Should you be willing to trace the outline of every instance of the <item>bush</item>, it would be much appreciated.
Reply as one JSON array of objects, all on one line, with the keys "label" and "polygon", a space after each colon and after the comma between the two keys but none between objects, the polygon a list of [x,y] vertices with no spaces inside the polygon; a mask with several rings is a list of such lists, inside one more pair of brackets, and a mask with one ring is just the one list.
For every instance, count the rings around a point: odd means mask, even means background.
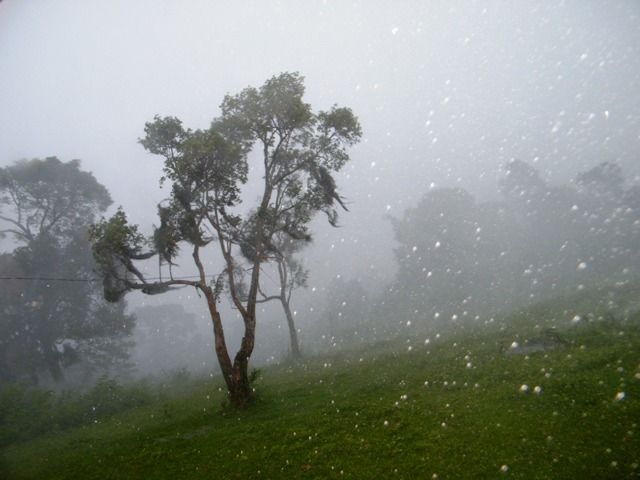
[{"label": "bush", "polygon": [[13,441],[30,438],[51,428],[52,424],[51,412],[50,408],[53,396],[52,392],[28,387],[22,384],[14,384],[1,387],[0,396],[0,447]]},{"label": "bush", "polygon": [[19,384],[4,386],[0,392],[0,446],[29,439],[41,434],[53,431],[66,429],[108,418],[118,413],[154,402],[157,396],[148,385],[143,383],[123,385],[108,377],[102,377],[93,388],[85,393],[66,391],[56,395],[52,392]]}]

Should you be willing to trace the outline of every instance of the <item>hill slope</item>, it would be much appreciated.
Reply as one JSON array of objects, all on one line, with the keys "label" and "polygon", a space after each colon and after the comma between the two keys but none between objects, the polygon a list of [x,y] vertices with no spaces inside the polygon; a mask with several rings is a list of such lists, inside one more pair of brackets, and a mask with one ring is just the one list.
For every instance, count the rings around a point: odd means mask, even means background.
[{"label": "hill slope", "polygon": [[[222,390],[210,382],[202,382],[187,392],[155,404],[125,412],[105,421],[6,447],[0,471],[7,478],[102,478],[243,478],[527,478],[636,478],[640,473],[640,315],[628,311],[623,319],[620,305],[593,301],[594,294],[560,299],[494,322],[430,335],[407,342],[392,342],[363,350],[308,359],[304,364],[267,368],[256,384],[260,399],[246,412],[221,411]],[[575,317],[578,308],[590,314]],[[600,299],[609,297],[609,293],[600,291]],[[606,308],[616,309],[613,317]]]}]

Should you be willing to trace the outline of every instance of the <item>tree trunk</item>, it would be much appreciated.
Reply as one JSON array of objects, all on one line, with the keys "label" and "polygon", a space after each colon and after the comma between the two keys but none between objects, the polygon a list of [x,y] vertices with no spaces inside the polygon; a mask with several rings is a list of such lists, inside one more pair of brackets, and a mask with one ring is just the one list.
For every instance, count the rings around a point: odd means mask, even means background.
[{"label": "tree trunk", "polygon": [[245,330],[240,347],[235,357],[233,367],[233,388],[230,388],[230,399],[233,406],[237,408],[242,408],[247,406],[253,398],[253,390],[250,384],[248,372],[249,359],[253,351],[255,343],[255,328],[256,324],[255,313],[255,309],[249,309],[247,313],[243,316],[245,326]]},{"label": "tree trunk", "polygon": [[[252,391],[249,381],[247,369],[248,369],[248,355],[243,363],[238,360],[246,342],[243,338],[242,346],[236,357],[234,363],[232,364],[228,351],[221,318],[217,308],[215,297],[211,288],[207,287],[201,288],[206,298],[213,326],[214,334],[215,351],[220,368],[227,387],[230,403],[235,408],[243,408],[248,405],[252,397]],[[251,351],[253,347],[253,341],[252,339]]]},{"label": "tree trunk", "polygon": [[[258,292],[260,267],[264,250],[263,237],[264,219],[272,191],[268,176],[265,174],[265,189],[261,203],[256,216],[256,230],[255,251],[256,257],[253,262],[253,268],[246,306],[246,310],[239,308],[244,322],[244,333],[239,350],[236,354],[227,384],[229,389],[230,401],[235,408],[245,408],[253,398],[253,390],[250,384],[248,372],[249,359],[253,351],[255,343],[256,313],[256,301]],[[232,262],[227,260],[228,268],[232,270]],[[236,303],[241,303],[239,299],[235,298]]]},{"label": "tree trunk", "polygon": [[234,366],[232,378],[232,385],[229,390],[229,399],[232,406],[237,409],[242,409],[248,406],[253,398],[253,392],[250,383],[247,370],[248,362],[243,363],[245,364],[239,364],[238,366]]},{"label": "tree trunk", "polygon": [[292,358],[297,360],[302,357],[299,345],[296,328],[290,306],[288,302],[284,296],[280,298],[286,317],[289,331],[290,339],[290,353]]}]

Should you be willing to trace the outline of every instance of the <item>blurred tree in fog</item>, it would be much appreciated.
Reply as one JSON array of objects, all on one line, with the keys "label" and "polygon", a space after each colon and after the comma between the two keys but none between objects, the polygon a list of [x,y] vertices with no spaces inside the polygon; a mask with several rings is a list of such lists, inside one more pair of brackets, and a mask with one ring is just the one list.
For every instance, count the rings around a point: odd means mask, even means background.
[{"label": "blurred tree in fog", "polygon": [[[122,211],[94,226],[92,233],[95,258],[101,266],[105,280],[105,297],[114,301],[133,289],[148,294],[162,293],[177,286],[192,286],[205,297],[213,324],[216,355],[233,405],[243,407],[252,397],[252,388],[249,381],[248,364],[255,345],[256,305],[258,301],[261,264],[270,261],[277,252],[273,239],[281,233],[295,239],[309,238],[309,224],[315,212],[324,211],[333,225],[337,222],[337,206],[345,207],[338,193],[332,173],[339,170],[349,159],[347,148],[359,140],[361,133],[357,120],[349,109],[334,107],[325,112],[313,113],[309,104],[303,101],[304,89],[303,78],[295,73],[283,73],[270,79],[259,89],[250,87],[233,96],[226,96],[221,104],[222,115],[205,130],[184,129],[180,120],[170,117],[156,119],[146,125],[142,144],[149,152],[164,157],[164,177],[160,180],[171,184],[171,197],[159,205],[160,225],[150,241],[140,235],[136,226],[130,225]],[[134,263],[156,255],[171,265],[183,244],[189,246],[199,280],[176,279],[149,282]],[[231,359],[217,303],[225,286],[243,322],[244,333],[238,352]],[[260,202],[249,215],[240,215],[236,207],[242,202],[241,187],[246,183],[249,169],[247,157],[254,150],[259,160],[258,169],[262,174]],[[213,276],[207,273],[201,257],[201,249],[213,248],[221,254],[225,266],[222,272]],[[246,268],[238,262],[240,245],[249,264]],[[245,274],[249,279],[244,289]]]},{"label": "blurred tree in fog", "polygon": [[428,297],[437,298],[440,304],[460,301],[466,294],[469,284],[475,280],[475,253],[474,240],[477,226],[475,222],[475,199],[467,192],[459,188],[434,189],[426,194],[415,208],[406,209],[402,220],[391,219],[396,239],[400,242],[395,251],[397,261],[399,265],[398,280],[404,287],[404,293],[410,305],[423,305]]},{"label": "blurred tree in fog", "polygon": [[572,185],[556,186],[547,184],[535,167],[514,159],[505,165],[499,187],[504,199],[495,202],[476,204],[470,194],[460,189],[443,189],[427,192],[416,207],[408,208],[401,219],[391,219],[398,246],[395,251],[399,269],[393,290],[402,297],[405,308],[419,318],[458,318],[473,306],[475,311],[495,312],[512,308],[587,283],[595,284],[640,274],[640,191],[637,186],[626,189],[623,173],[617,164],[606,161],[578,175]]},{"label": "blurred tree in fog", "polygon": [[3,278],[0,300],[0,377],[6,381],[27,377],[37,382],[39,372],[48,371],[55,381],[62,380],[64,368],[82,361],[86,372],[109,368],[127,358],[126,338],[133,325],[133,318],[124,314],[124,306],[109,305],[101,300],[98,285],[93,282],[93,262],[87,235],[87,225],[111,203],[109,193],[90,173],[80,170],[80,162],[76,160],[64,163],[53,156],[42,160],[20,161],[0,170],[0,234],[10,236],[16,246],[13,252],[3,254],[0,263]]}]

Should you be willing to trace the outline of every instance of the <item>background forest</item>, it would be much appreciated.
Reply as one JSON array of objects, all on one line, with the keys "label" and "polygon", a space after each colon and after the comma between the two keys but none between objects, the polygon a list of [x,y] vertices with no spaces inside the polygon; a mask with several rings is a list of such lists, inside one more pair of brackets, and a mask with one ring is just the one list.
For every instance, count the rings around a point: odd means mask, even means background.
[{"label": "background forest", "polygon": [[[396,243],[394,250],[397,273],[387,284],[375,289],[363,278],[334,278],[308,310],[296,310],[296,326],[304,351],[317,353],[407,335],[433,327],[486,321],[492,317],[548,299],[605,284],[625,285],[637,277],[640,258],[640,187],[627,182],[619,165],[607,161],[579,174],[568,185],[549,185],[534,167],[516,159],[506,164],[498,187],[502,199],[483,203],[461,188],[433,188],[426,192],[418,204],[407,209],[400,218],[388,216]],[[192,312],[177,304],[141,306],[126,314],[126,303],[108,303],[102,300],[102,285],[91,256],[86,227],[111,201],[105,188],[80,168],[80,163],[50,159],[19,162],[3,170],[5,234],[13,234],[16,249],[1,256],[3,268],[2,381],[87,388],[104,374],[136,378],[146,375],[165,375],[184,369],[199,373],[213,368],[212,340]],[[286,318],[282,309],[263,310],[267,327],[261,330],[257,364],[285,361],[288,355]],[[305,281],[293,289],[293,306],[310,303]],[[304,265],[304,250],[291,253],[292,260]]]}]

